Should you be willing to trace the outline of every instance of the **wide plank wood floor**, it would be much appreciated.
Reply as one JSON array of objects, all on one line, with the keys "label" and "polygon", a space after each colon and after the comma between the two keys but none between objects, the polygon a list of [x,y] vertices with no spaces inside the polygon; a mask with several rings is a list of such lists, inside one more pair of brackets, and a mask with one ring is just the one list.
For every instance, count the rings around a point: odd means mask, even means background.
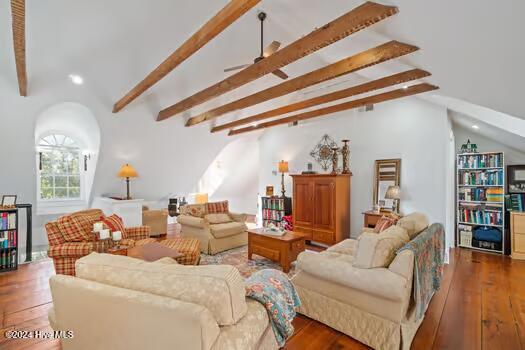
[{"label": "wide plank wood floor", "polygon": [[[444,279],[440,291],[433,297],[425,318],[412,344],[412,349],[506,349],[525,349],[525,262],[513,260],[507,257],[461,249],[453,249],[451,255],[451,263],[446,266]],[[4,338],[4,332],[11,329],[32,330],[50,330],[47,318],[47,313],[52,304],[48,280],[54,272],[51,260],[26,265],[22,265],[18,271],[0,275],[0,349],[60,349],[59,341],[38,339],[24,340],[8,340]],[[288,350],[318,350],[367,349],[368,347],[339,332],[306,317],[300,315],[294,321],[295,333],[284,348]]]}]

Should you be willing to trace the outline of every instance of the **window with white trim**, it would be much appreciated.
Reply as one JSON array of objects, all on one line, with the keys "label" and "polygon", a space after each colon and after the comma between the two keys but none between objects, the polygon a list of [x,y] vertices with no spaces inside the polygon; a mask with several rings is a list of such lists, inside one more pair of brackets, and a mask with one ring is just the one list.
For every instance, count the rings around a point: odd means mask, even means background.
[{"label": "window with white trim", "polygon": [[65,135],[57,134],[53,134],[40,139],[38,146],[39,178],[38,185],[39,199],[43,201],[64,200],[78,200],[82,199],[82,181],[80,168],[81,160],[81,150],[77,143],[71,138]]}]

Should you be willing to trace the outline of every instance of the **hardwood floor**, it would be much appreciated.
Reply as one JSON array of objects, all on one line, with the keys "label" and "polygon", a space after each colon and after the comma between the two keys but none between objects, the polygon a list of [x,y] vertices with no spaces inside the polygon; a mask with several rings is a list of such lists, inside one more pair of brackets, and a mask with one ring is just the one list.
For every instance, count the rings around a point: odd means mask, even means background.
[{"label": "hardwood floor", "polygon": [[[412,349],[506,349],[525,349],[525,262],[513,260],[506,257],[466,250],[453,249],[451,255],[451,263],[445,267],[445,274],[440,291],[433,297],[425,318],[412,344]],[[52,261],[43,261],[27,265],[22,265],[18,271],[0,275],[0,349],[61,349],[58,340],[31,339],[27,340],[6,340],[3,335],[6,330],[16,329],[25,330],[50,330],[46,314],[51,305],[51,298],[47,279],[54,273]],[[300,315],[294,320],[295,333],[283,349],[290,350],[320,350],[367,349],[366,346],[339,332],[306,317]]]}]

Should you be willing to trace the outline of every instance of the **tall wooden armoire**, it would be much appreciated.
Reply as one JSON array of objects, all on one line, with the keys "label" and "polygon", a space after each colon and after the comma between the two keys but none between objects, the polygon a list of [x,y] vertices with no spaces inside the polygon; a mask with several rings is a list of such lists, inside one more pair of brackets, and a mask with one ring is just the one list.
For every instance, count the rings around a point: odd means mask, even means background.
[{"label": "tall wooden armoire", "polygon": [[305,239],[331,245],[350,237],[350,208],[351,174],[339,174],[335,175],[327,174],[307,174],[301,175],[291,175],[293,179],[293,217],[294,231],[308,235]]}]

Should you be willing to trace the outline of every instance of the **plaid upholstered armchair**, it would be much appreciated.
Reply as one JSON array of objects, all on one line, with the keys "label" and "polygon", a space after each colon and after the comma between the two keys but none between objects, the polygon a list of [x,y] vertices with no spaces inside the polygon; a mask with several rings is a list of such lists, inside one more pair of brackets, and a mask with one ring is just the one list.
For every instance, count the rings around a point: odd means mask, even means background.
[{"label": "plaid upholstered armchair", "polygon": [[[98,222],[104,215],[100,209],[89,209],[60,217],[56,221],[50,222],[45,225],[48,237],[49,246],[48,256],[52,258],[54,263],[56,274],[75,275],[75,261],[80,258],[93,252],[105,252],[114,244],[111,239],[99,240],[96,235],[92,232],[93,223]],[[129,245],[133,245],[135,241],[143,242],[147,240],[155,241],[149,238],[150,228],[146,226],[125,228],[122,234],[122,243]]]}]

